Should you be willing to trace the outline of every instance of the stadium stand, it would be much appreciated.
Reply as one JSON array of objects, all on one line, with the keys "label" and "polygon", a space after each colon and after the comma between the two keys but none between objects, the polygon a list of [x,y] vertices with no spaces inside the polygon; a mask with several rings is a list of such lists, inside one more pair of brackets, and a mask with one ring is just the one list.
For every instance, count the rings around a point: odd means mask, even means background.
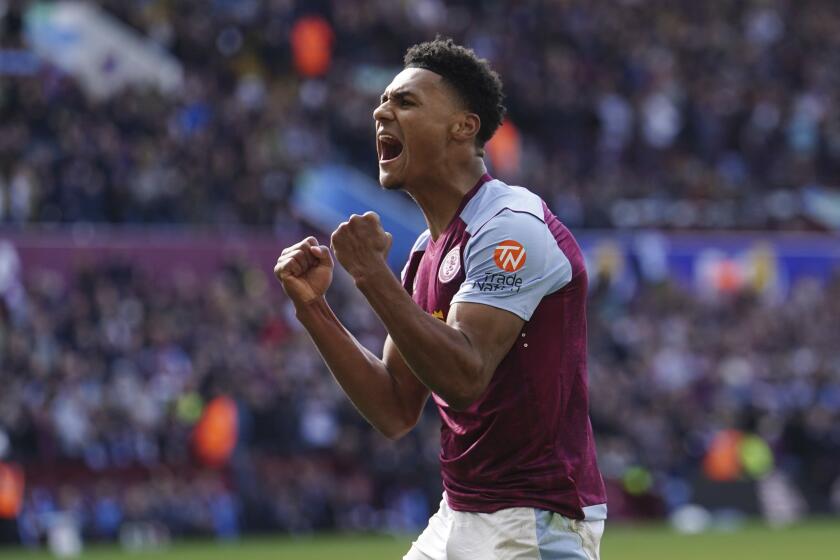
[{"label": "stadium stand", "polygon": [[[184,88],[175,94],[129,89],[104,100],[89,97],[78,80],[46,63],[12,74],[8,54],[27,48],[25,1],[0,2],[0,92],[0,225],[19,233],[80,224],[152,227],[177,239],[173,225],[218,229],[253,227],[287,238],[307,229],[289,202],[297,176],[315,164],[339,161],[373,175],[376,164],[371,114],[383,77],[393,74],[407,45],[442,32],[465,42],[492,61],[506,82],[510,145],[491,162],[508,180],[534,188],[571,228],[699,230],[828,230],[840,227],[836,213],[819,211],[836,200],[840,174],[840,95],[837,46],[840,11],[832,0],[740,2],[578,0],[537,4],[477,1],[354,2],[105,0],[96,4],[174,55],[184,68]],[[115,538],[125,523],[153,523],[174,534],[210,533],[231,538],[243,530],[306,532],[319,529],[417,530],[440,498],[437,417],[430,409],[406,440],[390,443],[364,424],[327,373],[264,267],[274,264],[247,259],[228,260],[209,273],[157,278],[143,265],[112,256],[65,272],[28,270],[0,289],[0,460],[24,465],[27,488],[17,530],[25,542],[41,540],[50,512],[74,512],[88,537]],[[711,478],[733,485],[757,483],[770,469],[785,481],[791,507],[822,513],[840,510],[840,399],[840,277],[795,283],[780,301],[745,286],[713,297],[669,279],[619,282],[594,268],[590,317],[592,416],[614,517],[662,516],[697,498],[695,490]],[[239,438],[225,469],[206,468],[193,450],[193,431],[208,403],[222,394],[235,399]],[[384,330],[346,281],[330,295],[343,320],[371,349],[380,349]],[[733,473],[706,458],[721,430],[738,431],[739,467]]]}]

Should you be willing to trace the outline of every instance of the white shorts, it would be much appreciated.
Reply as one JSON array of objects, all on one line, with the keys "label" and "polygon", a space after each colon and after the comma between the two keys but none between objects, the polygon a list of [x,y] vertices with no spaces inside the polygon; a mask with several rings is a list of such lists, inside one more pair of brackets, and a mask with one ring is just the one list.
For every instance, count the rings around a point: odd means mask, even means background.
[{"label": "white shorts", "polygon": [[599,547],[604,528],[604,520],[581,521],[570,519],[553,512],[531,508],[508,508],[490,514],[461,512],[450,509],[444,496],[437,513],[431,518],[427,527],[414,543],[402,560],[599,560]]}]

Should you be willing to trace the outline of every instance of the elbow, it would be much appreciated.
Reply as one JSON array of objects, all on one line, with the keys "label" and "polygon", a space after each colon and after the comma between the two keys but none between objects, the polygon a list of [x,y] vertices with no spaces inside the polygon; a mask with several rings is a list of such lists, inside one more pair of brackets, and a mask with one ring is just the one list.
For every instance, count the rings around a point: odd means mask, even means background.
[{"label": "elbow", "polygon": [[492,377],[493,371],[488,370],[482,362],[476,360],[474,363],[466,364],[462,371],[461,375],[453,378],[458,380],[459,382],[449,387],[447,391],[438,393],[451,409],[460,412],[467,410],[477,401],[482,397],[486,390]]},{"label": "elbow", "polygon": [[453,396],[444,399],[449,407],[450,408],[458,412],[463,412],[470,408],[475,401],[478,400],[478,396],[467,395],[465,396]]},{"label": "elbow", "polygon": [[475,402],[479,400],[486,390],[487,384],[479,382],[467,384],[455,390],[446,395],[441,395],[451,409],[460,412],[467,411]]},{"label": "elbow", "polygon": [[381,426],[377,427],[377,430],[390,441],[396,441],[401,439],[413,429],[414,424],[393,424],[395,425]]},{"label": "elbow", "polygon": [[403,437],[408,433],[409,433],[412,427],[397,429],[390,427],[380,428],[377,430],[385,437],[389,440],[394,442],[399,440]]},{"label": "elbow", "polygon": [[392,441],[396,441],[402,438],[410,432],[415,427],[419,420],[420,415],[418,414],[412,417],[401,418],[383,425],[374,426],[383,436]]}]

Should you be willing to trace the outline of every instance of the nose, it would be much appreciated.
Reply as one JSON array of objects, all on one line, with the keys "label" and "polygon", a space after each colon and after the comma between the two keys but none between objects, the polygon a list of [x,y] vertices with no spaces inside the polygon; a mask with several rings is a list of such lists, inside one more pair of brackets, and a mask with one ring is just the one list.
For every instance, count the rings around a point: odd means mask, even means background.
[{"label": "nose", "polygon": [[393,120],[393,112],[389,109],[387,100],[375,108],[373,112],[373,117],[376,122],[382,121]]}]

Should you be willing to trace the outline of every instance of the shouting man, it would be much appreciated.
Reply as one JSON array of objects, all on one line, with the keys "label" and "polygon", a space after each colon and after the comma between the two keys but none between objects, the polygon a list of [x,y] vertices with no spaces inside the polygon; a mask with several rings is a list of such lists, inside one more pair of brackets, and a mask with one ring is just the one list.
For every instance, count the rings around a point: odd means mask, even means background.
[{"label": "shouting man", "polygon": [[381,359],[360,345],[337,319],[323,297],[332,280],[333,263],[330,249],[311,237],[282,251],[274,271],[295,306],[297,318],[307,330],[335,378],[362,415],[385,436],[396,439],[413,429],[431,393],[442,421],[440,458],[444,492],[439,510],[404,558],[410,560],[597,559],[606,511],[604,485],[596,463],[594,439],[588,413],[586,318],[587,276],[581,251],[572,235],[540,198],[524,188],[509,186],[488,176],[483,159],[484,147],[504,118],[502,84],[497,74],[472,51],[445,39],[414,45],[405,55],[405,67],[386,88],[374,113],[380,184],[386,189],[404,189],[422,209],[429,228],[416,241],[399,282],[385,263],[392,240],[374,212],[349,217],[331,236],[332,251],[389,332]]}]

